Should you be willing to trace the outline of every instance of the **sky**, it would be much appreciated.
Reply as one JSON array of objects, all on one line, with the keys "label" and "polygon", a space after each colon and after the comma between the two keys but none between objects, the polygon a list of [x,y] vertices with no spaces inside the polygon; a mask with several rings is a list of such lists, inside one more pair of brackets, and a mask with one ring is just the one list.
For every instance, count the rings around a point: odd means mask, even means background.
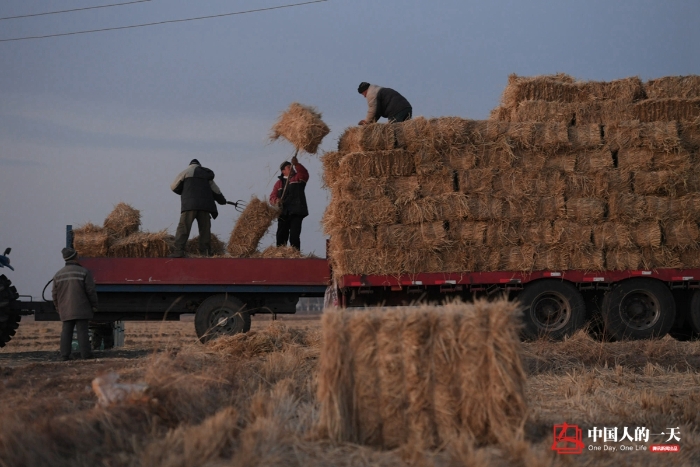
[{"label": "sky", "polygon": [[[412,103],[414,116],[486,119],[498,102],[510,73],[527,76],[563,72],[582,80],[610,80],[638,75],[643,80],[672,75],[700,74],[700,3],[695,0],[590,0],[585,2],[564,0],[333,0],[287,8],[201,20],[32,40],[2,41],[13,38],[100,29],[237,12],[298,3],[304,0],[151,0],[129,5],[0,21],[0,250],[10,246],[14,272],[2,268],[21,294],[37,296],[63,263],[60,252],[65,243],[65,225],[101,224],[117,202],[127,202],[142,212],[142,230],[175,232],[181,202],[168,186],[193,157],[216,172],[216,182],[228,200],[267,198],[279,173],[279,164],[293,155],[293,146],[282,140],[270,144],[268,135],[279,114],[295,101],[317,108],[332,131],[325,139],[318,155],[303,154],[298,158],[312,174],[306,190],[310,214],[304,221],[301,239],[302,252],[325,256],[325,239],[319,222],[330,196],[322,187],[319,154],[336,149],[341,133],[364,117],[367,103],[356,91],[361,80],[398,90]],[[119,3],[127,0],[2,0],[0,18]],[[226,241],[239,214],[227,205],[212,223],[212,231]],[[274,243],[275,224],[261,242],[261,249]]]}]

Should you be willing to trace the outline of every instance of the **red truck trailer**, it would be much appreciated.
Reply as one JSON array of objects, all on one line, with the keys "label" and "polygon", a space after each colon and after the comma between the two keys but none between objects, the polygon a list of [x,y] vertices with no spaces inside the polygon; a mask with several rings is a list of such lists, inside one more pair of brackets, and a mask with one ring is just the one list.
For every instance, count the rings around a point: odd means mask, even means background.
[{"label": "red truck trailer", "polygon": [[[669,332],[675,337],[686,340],[700,333],[700,269],[671,269],[615,271],[568,271],[423,273],[398,276],[346,275],[333,278],[327,259],[179,258],[81,258],[80,262],[94,274],[99,300],[99,308],[95,321],[108,322],[131,320],[179,320],[182,314],[195,314],[196,334],[204,341],[216,335],[246,332],[250,327],[251,316],[259,313],[294,314],[299,297],[323,297],[328,289],[342,307],[413,304],[419,302],[442,302],[455,299],[468,300],[482,296],[506,296],[520,301],[523,306],[523,334],[526,339],[545,335],[553,339],[561,339],[579,329],[591,320],[600,319],[607,334],[615,339],[643,339],[663,336]],[[52,303],[19,296],[4,275],[0,281],[0,346],[11,339],[22,315],[34,314],[36,320],[59,320]],[[73,244],[69,226],[66,244]]]}]

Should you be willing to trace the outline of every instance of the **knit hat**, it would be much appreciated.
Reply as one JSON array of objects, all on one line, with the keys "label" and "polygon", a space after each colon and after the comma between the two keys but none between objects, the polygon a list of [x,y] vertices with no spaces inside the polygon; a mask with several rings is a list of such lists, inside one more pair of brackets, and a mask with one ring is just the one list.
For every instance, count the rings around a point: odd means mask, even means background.
[{"label": "knit hat", "polygon": [[284,161],[280,166],[280,171],[283,171],[285,167],[293,165],[288,161]]},{"label": "knit hat", "polygon": [[365,91],[369,88],[370,84],[366,82],[361,82],[358,88],[358,93],[362,94]]},{"label": "knit hat", "polygon": [[63,248],[61,252],[64,260],[67,261],[71,260],[77,257],[77,251],[72,248]]},{"label": "knit hat", "polygon": [[201,166],[200,162],[196,159],[192,159],[189,164],[190,165],[194,164],[199,165]]}]

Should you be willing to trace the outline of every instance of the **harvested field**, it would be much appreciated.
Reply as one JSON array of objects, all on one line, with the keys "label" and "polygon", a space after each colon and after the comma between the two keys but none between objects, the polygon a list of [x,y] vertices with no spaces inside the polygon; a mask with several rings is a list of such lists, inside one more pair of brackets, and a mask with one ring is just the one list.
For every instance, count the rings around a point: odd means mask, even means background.
[{"label": "harvested field", "polygon": [[[700,456],[697,386],[700,382],[700,342],[678,342],[667,336],[663,340],[610,343],[597,342],[582,330],[564,342],[537,341],[521,344],[521,359],[525,377],[523,392],[528,409],[520,439],[502,436],[497,444],[483,445],[463,436],[435,450],[412,445],[387,450],[319,438],[316,431],[320,405],[315,392],[322,338],[319,318],[282,317],[276,323],[262,316],[253,318],[252,332],[244,336],[220,339],[205,345],[196,343],[193,322],[126,323],[126,347],[98,353],[97,360],[59,362],[56,354],[61,323],[22,321],[16,338],[0,351],[4,408],[0,415],[0,456],[5,466],[180,465],[290,465],[294,466],[349,465],[518,465],[536,467],[543,465],[656,466],[663,454],[663,465],[693,465]],[[94,377],[116,372],[124,383],[146,382],[149,386],[143,397],[105,407],[96,406],[97,398],[89,386]],[[552,451],[552,426],[566,422],[581,427],[585,449],[580,455],[559,455]],[[377,332],[377,353],[392,356],[402,347],[396,338],[405,326],[400,321]],[[383,392],[384,385],[378,385],[382,413],[406,413],[397,403],[406,392]],[[379,362],[390,383],[404,388],[400,361],[389,358]],[[647,451],[651,444],[667,444],[669,427],[677,428],[679,453],[659,454]],[[380,436],[387,441],[403,439],[406,423],[384,424]],[[620,441],[625,426],[633,437],[635,429],[648,429],[650,434],[647,442]],[[617,442],[589,437],[589,429],[617,428]],[[451,395],[437,391],[433,400],[450,406]],[[450,354],[436,355],[438,368],[448,362]],[[366,332],[354,338],[357,345],[371,340]],[[438,314],[435,326],[443,326],[447,315]],[[621,451],[622,445],[634,447],[632,451]],[[589,450],[589,446],[601,447],[600,451]]]}]

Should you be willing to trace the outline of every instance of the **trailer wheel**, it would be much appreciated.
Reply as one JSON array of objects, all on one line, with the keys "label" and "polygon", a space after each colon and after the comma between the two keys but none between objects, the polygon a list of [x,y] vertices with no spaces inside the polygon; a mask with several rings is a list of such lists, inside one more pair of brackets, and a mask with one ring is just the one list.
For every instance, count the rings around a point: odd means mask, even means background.
[{"label": "trailer wheel", "polygon": [[15,334],[21,318],[19,315],[9,313],[9,304],[19,297],[15,287],[11,285],[11,281],[4,275],[0,275],[0,348],[10,341]]},{"label": "trailer wheel", "polygon": [[555,280],[540,280],[526,285],[518,298],[523,308],[523,315],[524,327],[522,333],[525,339],[530,340],[545,337],[555,340],[560,340],[570,335],[583,326],[585,319],[586,306],[583,297],[572,283]]},{"label": "trailer wheel", "polygon": [[687,317],[686,322],[692,332],[693,337],[697,337],[700,333],[700,290],[696,290],[693,294],[691,299]]},{"label": "trailer wheel", "polygon": [[243,333],[249,331],[251,326],[251,318],[249,313],[244,310],[245,305],[237,298],[225,294],[210,296],[202,302],[198,308],[195,315],[195,328],[197,335],[202,343],[223,335],[232,335],[238,333]]},{"label": "trailer wheel", "polygon": [[675,302],[671,291],[661,282],[650,279],[636,278],[627,280],[615,285],[611,290],[606,293],[603,301],[602,312],[607,334],[618,340],[627,339],[637,340],[663,337],[670,331],[675,319]]}]

